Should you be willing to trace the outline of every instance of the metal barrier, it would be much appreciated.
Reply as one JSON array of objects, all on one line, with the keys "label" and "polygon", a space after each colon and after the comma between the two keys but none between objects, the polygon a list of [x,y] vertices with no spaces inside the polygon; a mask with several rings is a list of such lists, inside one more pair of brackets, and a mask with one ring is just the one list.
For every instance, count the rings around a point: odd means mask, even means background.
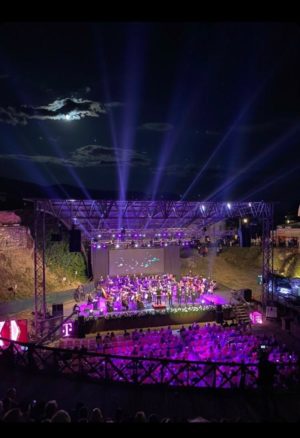
[{"label": "metal barrier", "polygon": [[[162,385],[171,387],[223,388],[255,389],[259,387],[259,363],[209,362],[136,357],[102,354],[77,350],[60,349],[16,342],[3,339],[5,345],[0,346],[0,363],[12,367],[30,370],[35,373],[58,375],[100,382],[119,382],[140,385]],[[274,378],[274,385],[279,388],[288,389],[295,386],[294,376],[299,376],[299,370],[297,365],[292,363],[277,363]]]}]

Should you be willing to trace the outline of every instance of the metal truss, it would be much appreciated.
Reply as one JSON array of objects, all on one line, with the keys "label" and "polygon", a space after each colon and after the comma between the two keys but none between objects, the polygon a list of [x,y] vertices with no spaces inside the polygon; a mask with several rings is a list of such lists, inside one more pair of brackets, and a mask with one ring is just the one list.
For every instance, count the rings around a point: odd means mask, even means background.
[{"label": "metal truss", "polygon": [[35,201],[34,233],[34,285],[35,307],[35,333],[37,337],[41,335],[42,327],[42,321],[44,321],[46,316],[46,289],[45,266],[45,212],[41,209],[39,207]]},{"label": "metal truss", "polygon": [[249,216],[268,219],[270,212],[270,205],[263,202],[236,202],[230,203],[208,202],[170,201],[124,201],[102,200],[83,200],[29,199],[37,204],[38,209],[42,210],[63,222],[67,228],[71,229],[73,225],[82,230],[83,239],[90,240],[103,231],[113,230],[120,231],[123,227],[127,230],[138,230],[149,234],[151,230],[188,229],[195,234],[205,227],[225,219]]},{"label": "metal truss", "polygon": [[273,272],[273,205],[269,203],[269,215],[262,218],[262,264],[263,262],[262,271],[262,302],[264,306],[273,301],[274,283],[272,274]]}]

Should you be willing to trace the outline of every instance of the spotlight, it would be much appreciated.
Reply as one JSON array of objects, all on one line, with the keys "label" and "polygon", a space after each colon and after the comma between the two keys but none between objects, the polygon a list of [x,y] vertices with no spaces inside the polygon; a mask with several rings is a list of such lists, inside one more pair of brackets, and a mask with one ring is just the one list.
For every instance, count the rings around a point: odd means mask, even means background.
[{"label": "spotlight", "polygon": [[137,247],[138,249],[138,243],[137,243],[134,245],[136,249]]},{"label": "spotlight", "polygon": [[120,247],[119,243],[118,245],[117,243],[115,246],[116,249],[119,249]]},{"label": "spotlight", "polygon": [[229,203],[227,203],[227,208],[230,209],[231,209],[231,204]]},{"label": "spotlight", "polygon": [[101,238],[101,234],[98,234],[98,238]]},{"label": "spotlight", "polygon": [[246,224],[248,223],[248,218],[243,218],[242,221],[245,225]]}]

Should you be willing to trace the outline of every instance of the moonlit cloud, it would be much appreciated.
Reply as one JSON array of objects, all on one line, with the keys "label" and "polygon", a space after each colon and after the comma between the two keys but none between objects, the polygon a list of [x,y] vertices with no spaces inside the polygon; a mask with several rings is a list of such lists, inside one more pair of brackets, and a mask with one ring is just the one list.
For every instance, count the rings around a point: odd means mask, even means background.
[{"label": "moonlit cloud", "polygon": [[128,161],[122,161],[122,149],[120,148],[113,149],[105,146],[95,145],[87,145],[77,149],[71,153],[69,157],[62,157],[47,155],[8,154],[0,154],[0,159],[29,161],[37,163],[44,163],[58,165],[68,167],[86,168],[91,167],[115,167],[118,160],[122,165],[139,166],[147,166],[151,163],[145,156],[132,150],[128,151]]},{"label": "moonlit cloud", "polygon": [[148,130],[160,132],[165,132],[170,130],[173,129],[173,125],[166,123],[146,123],[142,125],[137,129],[146,130]]},{"label": "moonlit cloud", "polygon": [[35,107],[31,106],[23,105],[18,109],[11,107],[4,108],[0,106],[0,121],[14,125],[26,125],[30,119],[49,120],[79,120],[88,117],[99,117],[99,114],[106,113],[106,109],[100,102],[88,100],[80,98],[67,98],[63,99],[57,99],[49,104]]}]

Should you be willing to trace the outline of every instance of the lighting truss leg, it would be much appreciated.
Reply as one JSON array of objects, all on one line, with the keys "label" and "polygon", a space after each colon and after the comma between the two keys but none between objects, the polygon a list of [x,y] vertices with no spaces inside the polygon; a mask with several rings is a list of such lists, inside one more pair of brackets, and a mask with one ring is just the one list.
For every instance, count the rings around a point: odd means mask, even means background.
[{"label": "lighting truss leg", "polygon": [[45,212],[39,209],[38,201],[35,202],[34,217],[34,286],[35,308],[35,335],[37,339],[42,336],[43,327],[42,322],[46,317],[46,305],[45,270]]},{"label": "lighting truss leg", "polygon": [[270,204],[268,214],[263,218],[262,223],[262,256],[263,260],[262,279],[262,298],[263,308],[267,305],[268,301],[273,301],[273,294],[274,284],[272,275],[273,271],[273,206],[274,205]]}]

